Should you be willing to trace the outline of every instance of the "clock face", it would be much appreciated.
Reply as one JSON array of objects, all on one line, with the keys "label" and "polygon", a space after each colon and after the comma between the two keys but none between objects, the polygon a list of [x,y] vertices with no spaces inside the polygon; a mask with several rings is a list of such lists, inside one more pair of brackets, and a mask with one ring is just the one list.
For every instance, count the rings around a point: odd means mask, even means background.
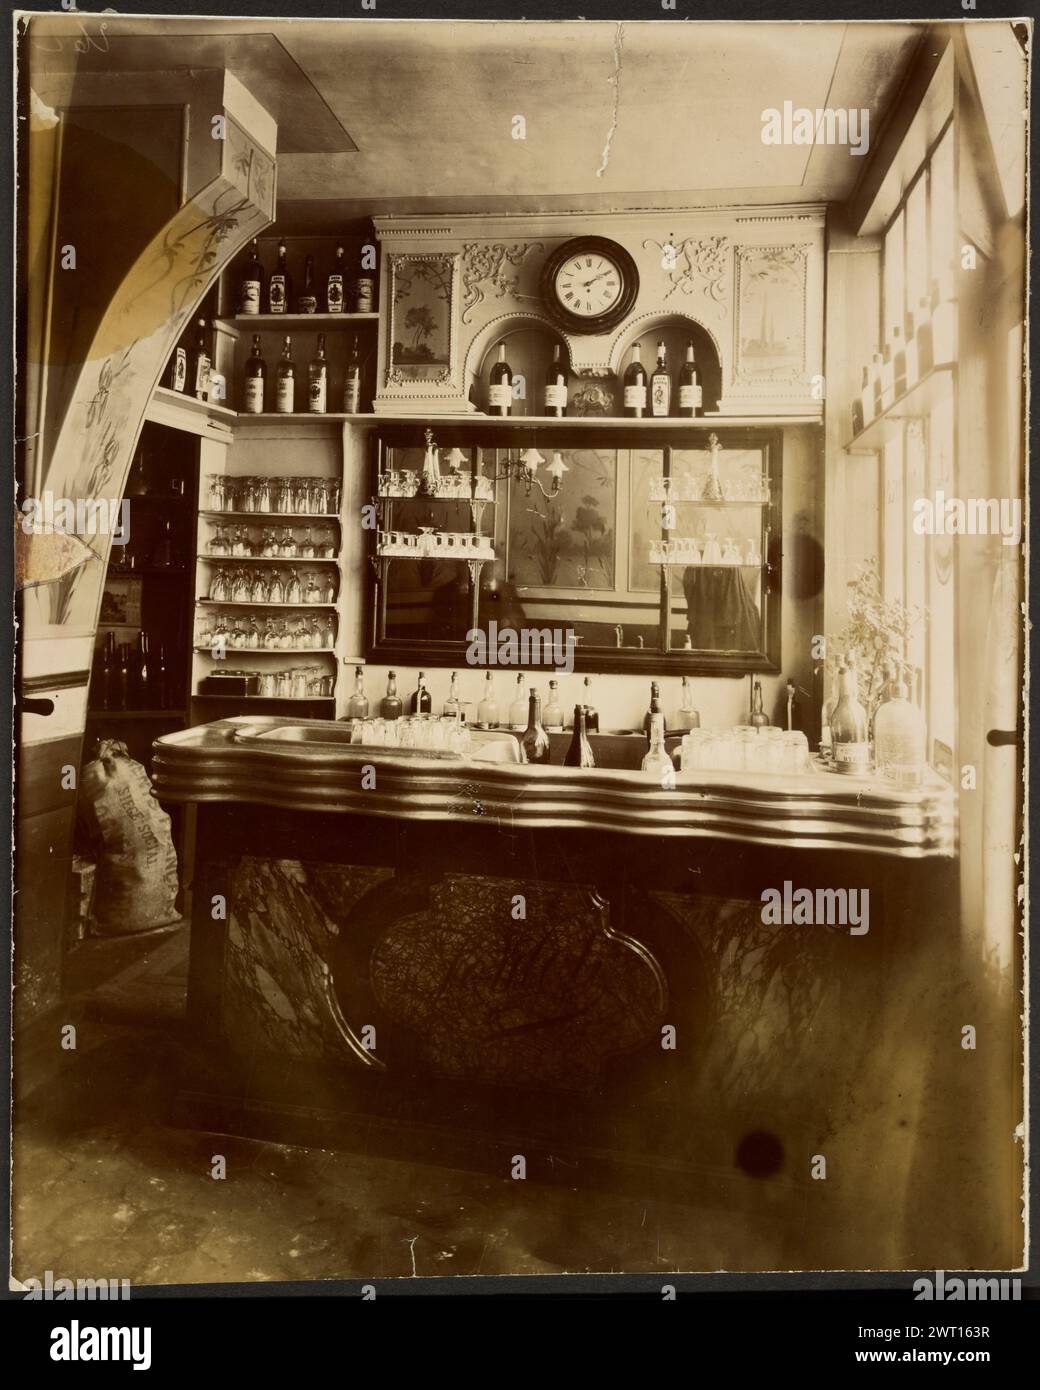
[{"label": "clock face", "polygon": [[582,318],[594,318],[611,311],[622,297],[623,277],[616,262],[601,252],[591,251],[572,256],[557,269],[554,281],[554,288],[560,307]]}]

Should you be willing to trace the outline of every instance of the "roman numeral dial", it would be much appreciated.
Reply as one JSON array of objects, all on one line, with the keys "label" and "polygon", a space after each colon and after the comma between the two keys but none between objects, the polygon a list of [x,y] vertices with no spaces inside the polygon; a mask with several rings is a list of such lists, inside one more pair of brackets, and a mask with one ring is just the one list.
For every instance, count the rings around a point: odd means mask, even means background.
[{"label": "roman numeral dial", "polygon": [[636,295],[638,279],[634,263],[626,251],[616,243],[599,237],[575,238],[559,247],[544,264],[542,283],[548,306],[557,320],[578,332],[591,333],[605,331],[619,322],[630,310]]},{"label": "roman numeral dial", "polygon": [[617,264],[601,254],[593,253],[570,258],[557,272],[555,282],[556,294],[562,305],[578,316],[593,316],[608,312],[617,302],[621,295],[622,279]]}]

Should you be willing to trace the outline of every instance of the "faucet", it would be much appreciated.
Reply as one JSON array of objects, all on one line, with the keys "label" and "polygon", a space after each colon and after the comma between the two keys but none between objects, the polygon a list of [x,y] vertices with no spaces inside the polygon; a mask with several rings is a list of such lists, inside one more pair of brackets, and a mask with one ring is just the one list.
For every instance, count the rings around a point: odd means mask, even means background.
[{"label": "faucet", "polygon": [[617,624],[615,627],[616,647],[621,648],[624,644],[624,636],[622,624]]}]

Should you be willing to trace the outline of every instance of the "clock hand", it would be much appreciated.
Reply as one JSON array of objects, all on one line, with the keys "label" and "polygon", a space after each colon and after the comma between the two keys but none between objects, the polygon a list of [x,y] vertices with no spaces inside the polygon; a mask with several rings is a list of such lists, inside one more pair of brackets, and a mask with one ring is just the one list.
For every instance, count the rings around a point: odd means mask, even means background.
[{"label": "clock hand", "polygon": [[596,280],[604,278],[604,277],[612,272],[606,271],[598,274],[588,281],[583,282],[583,288],[588,289]]}]

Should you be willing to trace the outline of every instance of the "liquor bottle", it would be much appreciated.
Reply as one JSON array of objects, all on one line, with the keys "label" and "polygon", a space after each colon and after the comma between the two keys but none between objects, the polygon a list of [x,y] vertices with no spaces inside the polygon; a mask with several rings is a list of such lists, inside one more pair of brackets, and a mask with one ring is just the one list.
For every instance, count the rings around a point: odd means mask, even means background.
[{"label": "liquor bottle", "polygon": [[668,417],[671,412],[671,378],[667,367],[665,342],[659,341],[657,345],[657,355],[656,364],[650,379],[650,412],[652,417]]},{"label": "liquor bottle", "polygon": [[492,366],[489,377],[488,406],[488,413],[493,416],[506,417],[510,415],[512,400],[512,374],[505,357],[505,343],[500,341],[498,349],[498,359]]},{"label": "liquor bottle", "polygon": [[396,672],[390,669],[387,680],[387,692],[380,704],[380,717],[386,720],[395,720],[401,717],[403,710],[403,704],[397,693]]},{"label": "liquor bottle", "polygon": [[905,350],[900,329],[896,326],[892,331],[892,348],[894,383],[894,398],[899,399],[907,390],[907,363]]},{"label": "liquor bottle", "polygon": [[308,409],[310,413],[325,414],[327,409],[327,365],[325,355],[325,334],[318,334],[316,354],[308,365]]},{"label": "liquor bottle", "polygon": [[285,242],[280,242],[278,246],[278,259],[276,269],[270,276],[268,291],[268,309],[271,314],[287,314],[292,300],[292,280],[287,267],[287,252]]},{"label": "liquor bottle", "polygon": [[889,684],[889,698],[879,706],[875,716],[874,727],[875,762],[878,772],[901,787],[918,786],[923,779],[925,760],[925,730],[921,711],[908,699],[908,689],[902,678],[893,671],[893,678]]},{"label": "liquor bottle", "polygon": [[350,414],[360,413],[361,367],[357,335],[352,338],[351,348],[345,371],[343,408],[345,413]]},{"label": "liquor bottle", "polygon": [[317,310],[317,297],[314,282],[314,270],[313,259],[312,255],[306,255],[305,262],[303,286],[298,300],[297,311],[301,314],[314,314]]},{"label": "liquor bottle", "polygon": [[526,762],[533,764],[547,764],[550,759],[550,742],[541,719],[541,701],[536,689],[532,688],[529,693],[529,701],[527,725],[521,741],[521,747]]},{"label": "liquor bottle", "polygon": [[564,714],[558,698],[558,682],[550,679],[549,686],[549,696],[544,713],[544,725],[547,731],[554,732],[562,732],[564,724]]},{"label": "liquor bottle", "polygon": [[650,718],[647,736],[649,747],[642,760],[641,769],[644,773],[649,773],[663,782],[674,774],[674,765],[665,745],[665,723],[663,713],[655,712]]},{"label": "liquor bottle", "polygon": [[369,702],[364,690],[364,674],[363,667],[355,666],[354,689],[347,706],[347,718],[353,719],[367,720],[369,712]]},{"label": "liquor bottle", "polygon": [[834,766],[838,772],[865,775],[869,769],[870,753],[866,713],[858,697],[855,667],[842,666],[839,672],[839,698],[831,718],[831,728]]},{"label": "liquor bottle", "polygon": [[119,643],[117,651],[117,659],[115,673],[114,709],[125,710],[132,708],[131,700],[132,696],[131,683],[131,649],[129,643]]},{"label": "liquor bottle", "polygon": [[284,340],[284,345],[276,370],[276,391],[275,408],[277,413],[294,413],[295,365],[292,358],[291,337],[287,335]]},{"label": "liquor bottle", "polygon": [[188,356],[184,346],[177,346],[171,358],[167,373],[166,386],[170,389],[182,393],[186,390],[188,375]]},{"label": "liquor bottle", "polygon": [[200,401],[207,401],[209,393],[209,378],[212,365],[212,360],[206,344],[206,319],[200,318],[197,322],[196,342],[192,354],[189,375],[191,393]]},{"label": "liquor bottle", "polygon": [[509,707],[508,718],[509,728],[516,732],[521,732],[526,728],[527,710],[527,703],[524,691],[524,681],[522,673],[518,673],[516,680],[516,690],[515,697]]},{"label": "liquor bottle", "polygon": [[266,364],[262,354],[261,336],[254,333],[251,353],[246,362],[243,398],[243,412],[258,414],[264,411],[265,398]]},{"label": "liquor bottle", "polygon": [[259,257],[258,242],[254,237],[251,244],[251,255],[244,268],[240,284],[238,312],[243,315],[258,315],[262,310],[264,286],[264,271]]},{"label": "liquor bottle", "polygon": [[624,415],[629,418],[642,418],[645,413],[647,401],[647,375],[641,363],[639,343],[635,343],[632,348],[631,359],[624,376]]},{"label": "liquor bottle", "polygon": [[150,658],[150,644],[148,635],[143,629],[138,632],[137,645],[132,676],[132,696],[135,708],[144,710],[154,708],[151,685]]},{"label": "liquor bottle", "polygon": [[698,382],[695,359],[694,346],[691,341],[687,346],[685,362],[680,370],[679,381],[679,416],[690,418],[702,414],[702,388]]},{"label": "liquor bottle", "polygon": [[101,710],[115,709],[114,705],[117,662],[114,631],[107,631],[98,661],[98,676],[97,687],[93,697],[94,707]]},{"label": "liquor bottle", "polygon": [[157,656],[153,662],[152,683],[154,707],[158,709],[163,709],[171,706],[170,674],[169,670],[167,649],[165,643],[160,643]]},{"label": "liquor bottle", "polygon": [[563,419],[566,415],[568,394],[567,379],[562,360],[560,345],[557,341],[554,345],[552,361],[546,371],[544,391],[544,415]]},{"label": "liquor bottle", "polygon": [[450,675],[449,695],[444,704],[442,713],[445,717],[457,719],[461,712],[461,705],[458,694],[457,673],[453,671]]},{"label": "liquor bottle", "polygon": [[586,730],[590,733],[599,732],[599,718],[597,710],[590,702],[591,690],[591,677],[586,676],[583,683],[585,702],[584,706],[586,717]]},{"label": "liquor bottle", "polygon": [[699,713],[694,707],[692,701],[692,690],[686,676],[682,676],[680,707],[677,718],[677,724],[680,729],[687,730],[700,727]]},{"label": "liquor bottle", "polygon": [[852,437],[854,438],[860,434],[864,427],[864,397],[866,392],[868,376],[868,369],[864,366],[863,373],[862,390],[854,395],[851,404]]},{"label": "liquor bottle", "polygon": [[344,246],[340,243],[336,248],[334,267],[327,277],[326,290],[326,311],[331,314],[338,314],[344,311]]},{"label": "liquor bottle", "polygon": [[485,675],[484,693],[478,705],[477,716],[477,724],[480,729],[490,729],[498,725],[500,719],[499,710],[495,696],[492,673],[488,670]]},{"label": "liquor bottle", "polygon": [[418,676],[417,687],[410,700],[410,714],[416,714],[432,713],[432,699],[429,692],[425,686],[425,672],[419,671]]},{"label": "liquor bottle", "polygon": [[177,567],[178,556],[173,534],[172,520],[168,517],[163,520],[163,527],[159,541],[154,550],[151,559],[152,564],[158,569],[172,569]]},{"label": "liquor bottle", "polygon": [[753,681],[751,710],[749,716],[749,725],[755,729],[759,729],[770,725],[771,721],[768,715],[764,712],[762,686],[758,679]]},{"label": "liquor bottle", "polygon": [[661,709],[659,685],[656,681],[651,683],[651,696],[649,708],[644,716],[643,729],[649,744],[651,723],[654,715],[662,713]]},{"label": "liquor bottle", "polygon": [[583,705],[575,705],[574,710],[572,739],[564,760],[564,765],[569,767],[590,768],[595,767],[595,760],[587,735],[587,711]]}]

